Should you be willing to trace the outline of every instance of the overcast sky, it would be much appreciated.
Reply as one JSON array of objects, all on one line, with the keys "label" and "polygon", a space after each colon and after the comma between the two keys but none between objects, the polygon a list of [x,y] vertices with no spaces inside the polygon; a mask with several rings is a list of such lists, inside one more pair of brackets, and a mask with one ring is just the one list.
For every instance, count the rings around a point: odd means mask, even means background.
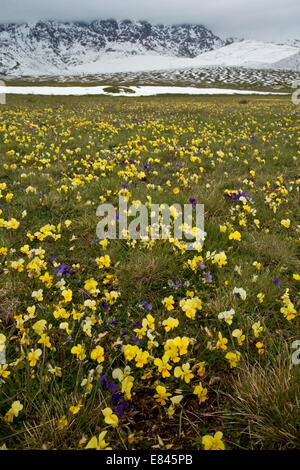
[{"label": "overcast sky", "polygon": [[12,22],[35,21],[41,19],[70,20],[85,20],[115,18],[120,19],[143,19],[155,22],[176,23],[182,23],[186,22],[204,24],[223,37],[228,37],[232,36],[263,40],[279,40],[300,38],[300,0],[107,0],[0,0],[0,22]]}]

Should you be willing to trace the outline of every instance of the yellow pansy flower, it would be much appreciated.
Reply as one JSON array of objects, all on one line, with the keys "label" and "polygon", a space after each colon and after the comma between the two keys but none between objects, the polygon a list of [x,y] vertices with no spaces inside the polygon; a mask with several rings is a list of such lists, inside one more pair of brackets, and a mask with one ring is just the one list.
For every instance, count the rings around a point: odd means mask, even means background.
[{"label": "yellow pansy flower", "polygon": [[202,439],[202,443],[205,451],[206,450],[224,450],[225,446],[222,440],[223,436],[222,432],[219,431],[214,434],[214,436],[208,435],[203,436]]}]

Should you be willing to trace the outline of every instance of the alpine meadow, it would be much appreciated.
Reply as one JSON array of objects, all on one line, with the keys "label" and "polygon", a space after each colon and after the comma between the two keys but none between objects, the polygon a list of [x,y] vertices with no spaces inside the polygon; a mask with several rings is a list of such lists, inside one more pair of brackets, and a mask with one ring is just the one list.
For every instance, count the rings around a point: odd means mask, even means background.
[{"label": "alpine meadow", "polygon": [[[18,15],[7,6],[0,31],[0,451],[80,451],[80,455],[108,455],[106,464],[140,466],[146,453],[185,459],[187,451],[221,451],[300,450],[300,93],[300,42],[293,28],[298,2],[287,25],[277,12],[282,0],[274,0],[273,15],[264,28],[253,13],[242,39],[239,24],[248,7],[243,0],[226,5],[239,4],[235,18],[222,10],[212,18],[210,7],[192,0],[194,21],[182,2],[175,1],[169,18],[162,8],[169,0],[152,1],[161,18],[151,15],[143,2],[133,15],[129,1],[128,11],[116,1],[101,7],[91,0],[75,1],[72,14],[56,1],[21,2]],[[202,209],[198,223],[189,213]],[[263,13],[266,1],[258,3]],[[158,460],[151,464],[175,463]],[[88,450],[112,451],[102,454]]]},{"label": "alpine meadow", "polygon": [[[7,363],[1,366],[1,441],[8,448],[37,449],[83,448],[88,447],[126,449],[158,447],[162,449],[195,448],[242,448],[287,449],[299,446],[299,367],[291,363],[292,343],[299,338],[299,315],[297,311],[297,288],[300,278],[297,257],[299,250],[299,114],[287,98],[213,98],[161,97],[155,98],[75,97],[71,98],[11,97],[9,106],[1,108],[1,291],[1,347],[6,349]],[[176,240],[96,240],[96,206],[101,202],[116,202],[121,194],[134,204],[187,203],[190,199],[204,203],[206,238],[203,249],[197,252],[186,251],[184,243]]]}]

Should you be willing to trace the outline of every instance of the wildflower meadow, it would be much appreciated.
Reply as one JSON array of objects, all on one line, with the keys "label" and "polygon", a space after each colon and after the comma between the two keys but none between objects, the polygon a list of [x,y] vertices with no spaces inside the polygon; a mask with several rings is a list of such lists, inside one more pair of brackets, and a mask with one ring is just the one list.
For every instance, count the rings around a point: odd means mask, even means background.
[{"label": "wildflower meadow", "polygon": [[[290,102],[290,96],[212,97],[165,96],[144,98],[92,96],[80,97],[12,96],[0,108],[0,449],[34,449],[165,450],[294,449],[300,447],[300,385],[299,246],[300,128],[299,107]],[[203,245],[188,251],[185,239],[141,237],[134,240],[125,229],[121,239],[98,238],[96,231],[99,218],[96,213],[100,203],[117,207],[120,195],[137,210],[142,204],[151,213],[152,205],[203,204],[205,239]],[[120,216],[116,211],[116,225]]]}]

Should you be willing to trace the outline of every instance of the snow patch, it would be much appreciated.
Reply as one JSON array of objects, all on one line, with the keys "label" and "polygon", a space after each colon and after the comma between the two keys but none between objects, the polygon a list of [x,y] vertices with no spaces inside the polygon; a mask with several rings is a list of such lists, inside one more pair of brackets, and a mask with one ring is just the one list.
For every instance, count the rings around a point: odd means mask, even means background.
[{"label": "snow patch", "polygon": [[121,96],[133,97],[148,96],[152,96],[166,94],[201,95],[232,95],[236,94],[243,95],[285,95],[288,93],[261,92],[249,90],[224,89],[218,88],[206,88],[184,87],[170,87],[166,86],[162,87],[156,86],[126,87],[135,93],[126,93],[125,91],[121,91],[118,93],[106,93],[107,86],[74,87],[50,87],[44,86],[32,87],[22,86],[24,87],[10,86],[6,87],[0,87],[0,93],[26,95],[51,95],[66,96],[73,95],[77,96],[92,95]]}]

